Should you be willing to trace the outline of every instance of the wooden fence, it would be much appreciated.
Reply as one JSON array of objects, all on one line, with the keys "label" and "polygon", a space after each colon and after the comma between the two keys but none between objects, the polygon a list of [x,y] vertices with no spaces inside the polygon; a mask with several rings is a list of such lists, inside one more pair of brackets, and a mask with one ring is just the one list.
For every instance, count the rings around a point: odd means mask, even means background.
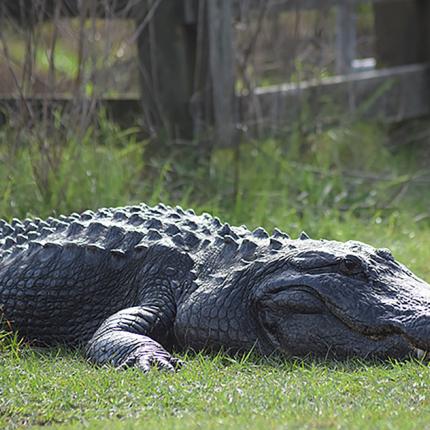
[{"label": "wooden fence", "polygon": [[[428,65],[430,58],[430,2],[423,0],[235,0],[191,0],[113,1],[117,8],[111,13],[117,13],[128,5],[128,16],[137,17],[137,28],[142,27],[137,39],[138,51],[141,68],[141,97],[124,100],[98,100],[119,116],[142,109],[147,123],[154,129],[167,129],[174,137],[203,139],[209,136],[224,145],[234,143],[239,123],[259,133],[274,132],[285,129],[303,116],[329,122],[345,113],[389,121],[401,121],[430,114],[430,78]],[[337,7],[336,68],[338,76],[317,81],[301,82],[254,89],[246,94],[238,96],[235,91],[236,80],[233,24],[238,14],[238,1],[251,10],[264,7],[279,11]],[[354,73],[352,65],[355,57],[355,6],[359,3],[372,3],[375,20],[375,70]],[[80,14],[79,1],[64,0],[66,16]],[[24,101],[12,98],[0,100],[1,104],[17,106]],[[50,102],[58,105],[69,103],[69,98],[55,96]],[[42,104],[46,97],[28,99],[24,102],[36,106]],[[106,17],[106,11],[95,6],[86,10]],[[23,14],[12,8],[9,12],[18,17]],[[4,4],[23,4],[6,0]],[[51,18],[48,12],[42,19]]]}]

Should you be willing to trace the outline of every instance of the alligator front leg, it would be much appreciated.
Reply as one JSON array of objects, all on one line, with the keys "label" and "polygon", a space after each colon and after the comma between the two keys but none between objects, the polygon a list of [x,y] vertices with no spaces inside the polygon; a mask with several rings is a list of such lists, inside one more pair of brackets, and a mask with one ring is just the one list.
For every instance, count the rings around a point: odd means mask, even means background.
[{"label": "alligator front leg", "polygon": [[139,306],[122,310],[108,318],[99,328],[88,343],[86,349],[86,354],[89,360],[101,365],[110,364],[117,368],[136,367],[146,372],[152,367],[156,367],[170,371],[175,371],[181,364],[180,360],[173,357],[159,343],[152,339],[155,333],[159,335],[155,338],[165,337],[168,331],[167,322],[159,315],[161,310],[151,307]]}]

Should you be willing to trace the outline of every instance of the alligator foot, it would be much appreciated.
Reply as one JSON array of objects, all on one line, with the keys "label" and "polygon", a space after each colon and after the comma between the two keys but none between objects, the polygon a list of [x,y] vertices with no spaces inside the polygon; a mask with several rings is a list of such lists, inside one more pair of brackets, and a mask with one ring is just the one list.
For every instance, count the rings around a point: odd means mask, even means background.
[{"label": "alligator foot", "polygon": [[[116,367],[120,369],[131,367],[136,367],[145,372],[148,372],[153,367],[171,372],[174,372],[182,367],[182,361],[172,356],[159,345],[157,349],[153,348],[153,345],[145,345],[144,347],[140,348],[136,351],[128,356],[126,361]],[[158,345],[155,341],[154,345]]]},{"label": "alligator foot", "polygon": [[148,323],[152,314],[148,309],[137,307],[121,311],[107,319],[97,331],[89,342],[86,348],[86,354],[89,360],[101,365],[108,364],[112,365],[118,369],[122,369],[130,367],[135,367],[147,373],[152,367],[173,372],[180,368],[182,363],[179,359],[175,358],[158,343],[145,334],[149,331]]}]

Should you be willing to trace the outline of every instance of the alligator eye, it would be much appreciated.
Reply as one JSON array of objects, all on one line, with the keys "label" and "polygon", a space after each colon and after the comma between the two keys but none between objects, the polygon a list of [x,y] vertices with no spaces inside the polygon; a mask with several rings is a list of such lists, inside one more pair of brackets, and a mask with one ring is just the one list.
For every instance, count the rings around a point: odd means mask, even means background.
[{"label": "alligator eye", "polygon": [[362,262],[359,258],[351,255],[352,256],[345,256],[341,262],[340,267],[343,272],[347,274],[354,274],[363,271],[363,267]]}]

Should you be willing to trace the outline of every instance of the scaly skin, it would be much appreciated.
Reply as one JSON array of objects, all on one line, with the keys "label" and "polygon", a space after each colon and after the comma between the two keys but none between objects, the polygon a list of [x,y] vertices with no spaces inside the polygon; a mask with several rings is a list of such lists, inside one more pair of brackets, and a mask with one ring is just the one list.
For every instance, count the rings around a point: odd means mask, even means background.
[{"label": "scaly skin", "polygon": [[271,237],[261,228],[251,232],[244,226],[232,228],[207,214],[197,216],[194,212],[160,205],[153,208],[143,205],[93,211],[46,219],[0,221],[0,307],[2,319],[29,341],[38,345],[85,345],[86,356],[93,362],[121,367],[135,366],[145,371],[154,366],[173,370],[179,363],[168,351],[177,348],[224,350],[235,352],[254,350],[262,354],[282,353],[287,356],[384,357],[402,358],[421,350],[430,350],[430,286],[392,258],[388,250],[377,250],[363,243],[311,240],[304,234],[295,241],[277,229]]}]

